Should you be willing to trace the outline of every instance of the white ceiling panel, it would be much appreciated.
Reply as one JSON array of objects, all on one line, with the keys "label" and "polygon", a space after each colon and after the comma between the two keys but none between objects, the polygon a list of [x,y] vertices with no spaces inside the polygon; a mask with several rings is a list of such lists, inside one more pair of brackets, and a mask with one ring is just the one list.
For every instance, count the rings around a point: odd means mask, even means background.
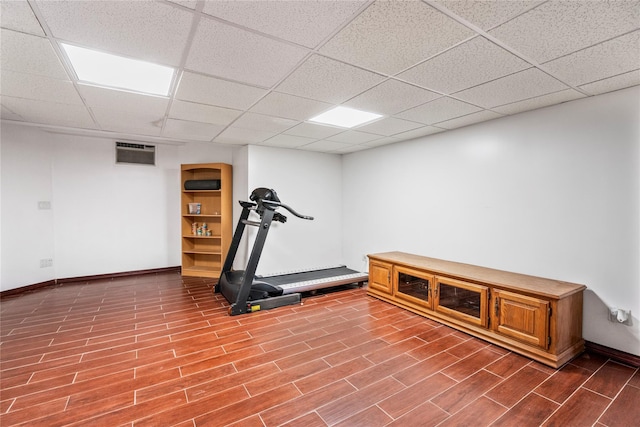
[{"label": "white ceiling panel", "polygon": [[331,152],[341,154],[346,154],[364,150],[371,148],[363,144],[361,145],[349,144],[345,144],[343,147],[336,149]]},{"label": "white ceiling panel", "polygon": [[453,129],[469,125],[502,117],[502,115],[492,111],[485,110],[474,113],[468,115],[438,123],[438,126],[447,129]]},{"label": "white ceiling panel", "polygon": [[118,90],[114,90],[85,84],[78,84],[78,89],[85,100],[87,105],[91,108],[95,107],[114,110],[129,111],[133,113],[141,111],[146,115],[150,114],[161,117],[165,114],[169,103],[169,99],[165,97],[147,95]]},{"label": "white ceiling panel", "polygon": [[341,151],[349,148],[353,144],[349,144],[335,141],[327,140],[321,140],[319,141],[313,142],[307,145],[303,145],[305,150],[314,151],[328,152]]},{"label": "white ceiling panel", "polygon": [[315,47],[332,33],[359,9],[367,1],[313,1],[303,0],[299,1],[212,1],[205,2],[203,12],[243,26],[311,48]]},{"label": "white ceiling panel", "polygon": [[203,141],[210,141],[219,133],[224,129],[224,126],[208,123],[203,123],[183,120],[167,119],[163,130],[162,135],[179,139],[189,139]]},{"label": "white ceiling panel", "polygon": [[12,72],[14,71],[4,70],[0,77],[0,93],[5,96],[9,96],[36,100],[49,101],[62,104],[76,104],[83,105],[82,100],[78,94],[71,81],[60,80],[40,75]]},{"label": "white ceiling panel", "polygon": [[64,1],[40,0],[36,3],[55,37],[82,46],[119,54],[165,65],[179,65],[190,30],[193,15],[187,11],[161,2],[139,1],[92,1],[88,0]]},{"label": "white ceiling panel", "polygon": [[376,121],[366,125],[360,126],[356,129],[359,131],[380,135],[389,136],[418,128],[423,126],[423,124],[400,119],[391,117],[376,120]]},{"label": "white ceiling panel", "polygon": [[184,72],[179,84],[176,95],[177,99],[241,110],[247,109],[267,93],[267,90],[255,87],[237,83],[189,72]]},{"label": "white ceiling panel", "polygon": [[287,75],[290,70],[303,59],[308,50],[278,41],[210,19],[202,18],[199,23],[186,64],[187,68],[196,71],[245,83],[261,86],[266,88],[271,87]]},{"label": "white ceiling panel", "polygon": [[271,92],[250,109],[250,111],[270,115],[297,120],[306,120],[314,116],[331,108],[331,104],[295,96],[277,92]]},{"label": "white ceiling panel", "polygon": [[46,76],[59,79],[68,79],[68,76],[48,39],[4,29],[0,33],[1,43],[0,65],[3,70],[9,70]]},{"label": "white ceiling panel", "polygon": [[561,79],[575,86],[579,86],[614,75],[622,74],[640,68],[640,30],[634,32],[582,50],[546,63],[545,68]]},{"label": "white ceiling panel", "polygon": [[395,138],[403,140],[407,140],[421,137],[442,132],[444,129],[438,127],[430,126],[425,126],[420,128],[394,135],[394,139]]},{"label": "white ceiling panel", "polygon": [[167,0],[173,3],[178,4],[182,6],[187,7],[191,9],[195,9],[197,5],[197,0]]},{"label": "white ceiling panel", "polygon": [[370,148],[375,147],[396,143],[402,141],[402,139],[394,137],[385,137],[371,141],[366,142],[360,145],[362,145]]},{"label": "white ceiling panel", "polygon": [[2,119],[11,120],[19,120],[17,121],[23,120],[22,117],[10,110],[6,107],[4,105],[0,105],[1,109],[0,110],[0,116]]},{"label": "white ceiling panel", "polygon": [[261,145],[272,146],[286,148],[295,148],[308,145],[309,144],[316,141],[317,139],[291,135],[284,134],[280,134],[275,136],[264,141]]},{"label": "white ceiling panel", "polygon": [[140,110],[136,111],[131,111],[100,107],[92,107],[91,109],[101,129],[107,131],[129,133],[136,135],[160,136],[162,126],[164,119],[162,114],[158,114],[151,111]]},{"label": "white ceiling panel", "polygon": [[516,0],[475,1],[445,0],[438,0],[437,2],[459,16],[484,30],[486,30],[508,21],[531,8],[542,3],[542,0],[528,0],[520,1]]},{"label": "white ceiling panel", "polygon": [[476,37],[406,71],[400,74],[399,77],[410,82],[447,94],[456,92],[530,67],[531,65],[484,38],[485,37]]},{"label": "white ceiling panel", "polygon": [[480,111],[480,108],[470,104],[454,99],[447,97],[443,97],[398,114],[397,117],[426,124],[432,124]]},{"label": "white ceiling panel", "polygon": [[381,139],[382,135],[368,133],[355,130],[348,130],[348,131],[325,138],[326,140],[345,143],[352,144],[359,144],[363,143],[377,139]]},{"label": "white ceiling panel", "polygon": [[490,34],[505,42],[519,52],[541,63],[576,51],[638,28],[640,24],[640,1],[612,1],[590,0],[581,1],[551,0],[490,31]]},{"label": "white ceiling panel", "polygon": [[640,69],[631,72],[608,78],[603,79],[595,82],[580,86],[581,89],[593,95],[600,94],[625,88],[637,85],[640,85]]},{"label": "white ceiling panel", "polygon": [[373,70],[389,74],[395,74],[473,35],[473,32],[425,3],[414,1],[378,1],[371,5],[320,49],[321,53]]},{"label": "white ceiling panel", "polygon": [[492,109],[495,111],[502,114],[514,114],[547,106],[582,98],[586,96],[572,89],[568,89],[557,92],[517,102],[494,108]]},{"label": "white ceiling panel", "polygon": [[277,91],[299,96],[331,103],[340,103],[354,96],[370,87],[383,81],[383,76],[337,61],[317,55],[313,55],[309,58],[296,70],[291,74],[277,87]]},{"label": "white ceiling panel", "polygon": [[95,129],[96,127],[90,115],[85,107],[81,105],[62,104],[44,101],[25,99],[2,96],[2,105],[21,117],[27,122],[46,124],[57,126],[70,127],[86,129]]},{"label": "white ceiling panel", "polygon": [[242,115],[239,119],[234,122],[233,126],[241,128],[257,130],[261,130],[269,132],[280,133],[296,125],[299,121],[248,112]]},{"label": "white ceiling panel", "polygon": [[353,98],[344,104],[349,107],[385,115],[392,115],[440,97],[442,95],[396,80],[390,79]]},{"label": "white ceiling panel", "polygon": [[258,144],[276,135],[272,132],[259,131],[232,127],[228,127],[214,139],[214,142],[237,145]]},{"label": "white ceiling panel", "polygon": [[0,23],[2,27],[20,32],[28,33],[40,36],[44,36],[45,34],[33,12],[26,0],[14,0],[10,1],[4,1],[0,2]]},{"label": "white ceiling panel", "polygon": [[301,123],[283,132],[286,134],[316,139],[322,139],[345,131],[343,128],[337,128],[329,126],[319,125],[311,123]]},{"label": "white ceiling panel", "polygon": [[242,111],[196,103],[187,102],[179,100],[173,100],[168,117],[177,119],[225,126],[229,124],[239,117]]},{"label": "white ceiling panel", "polygon": [[456,92],[455,96],[468,102],[488,108],[523,100],[566,89],[568,86],[536,68],[531,68],[457,93]]}]

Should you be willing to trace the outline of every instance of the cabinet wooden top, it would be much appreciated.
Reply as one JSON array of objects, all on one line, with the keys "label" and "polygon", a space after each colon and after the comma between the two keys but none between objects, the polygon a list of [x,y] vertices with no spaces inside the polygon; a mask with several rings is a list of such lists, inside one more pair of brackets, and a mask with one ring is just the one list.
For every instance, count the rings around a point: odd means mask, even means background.
[{"label": "cabinet wooden top", "polygon": [[461,263],[432,258],[400,252],[388,252],[368,255],[369,259],[425,270],[434,274],[458,278],[464,280],[494,285],[506,289],[512,289],[542,295],[551,298],[561,298],[586,289],[585,285],[527,275]]},{"label": "cabinet wooden top", "polygon": [[203,163],[199,164],[183,164],[181,165],[181,169],[182,171],[186,171],[196,169],[226,169],[231,167],[231,165],[230,164],[222,163]]}]

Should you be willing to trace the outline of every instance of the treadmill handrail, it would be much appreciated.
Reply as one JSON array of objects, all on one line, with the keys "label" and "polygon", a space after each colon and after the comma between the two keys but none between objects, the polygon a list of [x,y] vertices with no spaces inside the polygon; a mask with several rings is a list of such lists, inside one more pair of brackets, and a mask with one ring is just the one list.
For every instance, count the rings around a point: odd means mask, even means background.
[{"label": "treadmill handrail", "polygon": [[302,219],[309,220],[314,220],[314,217],[301,214],[297,212],[292,208],[287,205],[280,202],[269,200],[262,200],[261,202],[264,204],[268,204],[276,206],[280,206],[286,209],[293,214],[298,217]]}]

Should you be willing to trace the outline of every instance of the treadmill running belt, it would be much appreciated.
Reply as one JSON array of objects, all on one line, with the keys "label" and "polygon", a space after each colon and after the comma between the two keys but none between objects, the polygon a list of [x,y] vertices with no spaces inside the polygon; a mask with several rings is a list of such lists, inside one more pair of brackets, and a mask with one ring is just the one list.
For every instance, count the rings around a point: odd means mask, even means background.
[{"label": "treadmill running belt", "polygon": [[258,280],[283,288],[283,293],[285,294],[336,286],[343,284],[361,282],[368,279],[368,275],[356,271],[343,266],[339,267],[319,270],[314,270],[274,276],[256,277]]}]

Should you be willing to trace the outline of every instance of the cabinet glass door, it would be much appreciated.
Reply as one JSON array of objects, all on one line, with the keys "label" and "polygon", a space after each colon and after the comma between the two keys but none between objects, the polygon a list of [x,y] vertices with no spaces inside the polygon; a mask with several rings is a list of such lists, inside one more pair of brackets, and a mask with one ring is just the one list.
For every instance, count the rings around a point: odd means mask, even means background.
[{"label": "cabinet glass door", "polygon": [[473,324],[486,327],[488,322],[488,287],[448,278],[437,277],[435,291],[435,309],[439,312]]},{"label": "cabinet glass door", "polygon": [[411,303],[432,309],[431,298],[431,285],[433,281],[433,277],[421,272],[398,267],[395,274],[396,284],[396,297]]}]

